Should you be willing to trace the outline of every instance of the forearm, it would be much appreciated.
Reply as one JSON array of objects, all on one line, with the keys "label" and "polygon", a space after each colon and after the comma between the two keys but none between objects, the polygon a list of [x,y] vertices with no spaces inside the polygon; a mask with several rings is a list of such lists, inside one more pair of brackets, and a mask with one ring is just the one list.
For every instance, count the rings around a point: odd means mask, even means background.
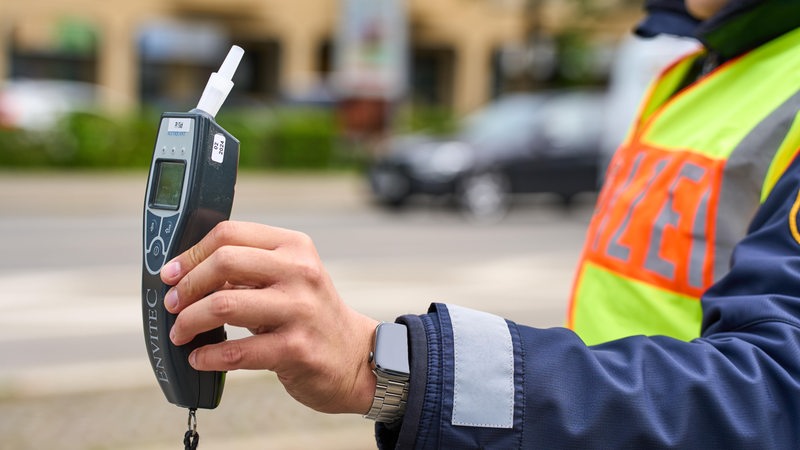
[{"label": "forearm", "polygon": [[787,412],[797,409],[800,389],[791,374],[800,372],[796,362],[777,360],[771,353],[779,349],[782,355],[788,347],[800,349],[800,333],[795,326],[779,322],[764,322],[751,328],[689,343],[666,338],[635,337],[592,348],[586,347],[571,331],[564,329],[540,330],[508,323],[514,346],[513,427],[455,425],[453,409],[455,401],[451,320],[446,306],[438,305],[430,313],[419,318],[402,318],[409,326],[412,341],[426,342],[427,352],[412,351],[412,376],[407,413],[401,427],[394,430],[378,426],[380,448],[401,448],[703,448],[761,447],[780,448],[797,439]]}]

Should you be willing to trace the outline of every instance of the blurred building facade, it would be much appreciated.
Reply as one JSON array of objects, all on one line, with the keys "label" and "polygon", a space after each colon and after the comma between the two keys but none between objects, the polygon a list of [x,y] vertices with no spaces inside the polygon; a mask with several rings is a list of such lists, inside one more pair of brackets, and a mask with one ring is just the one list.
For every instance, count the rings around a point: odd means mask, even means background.
[{"label": "blurred building facade", "polygon": [[[120,109],[133,108],[143,102],[169,102],[180,105],[196,99],[210,71],[214,71],[232,42],[244,47],[248,55],[236,76],[237,90],[245,101],[267,102],[285,98],[324,99],[327,90],[341,7],[339,0],[106,0],[29,0],[21,2],[0,1],[0,78],[65,78],[96,83],[108,88],[107,106]],[[532,35],[548,36],[576,23],[598,35],[621,36],[640,15],[640,1],[594,0],[616,13],[597,18],[585,13],[586,0],[405,0],[409,42],[409,95],[418,100],[466,112],[484,103],[514,75],[530,68]]]}]

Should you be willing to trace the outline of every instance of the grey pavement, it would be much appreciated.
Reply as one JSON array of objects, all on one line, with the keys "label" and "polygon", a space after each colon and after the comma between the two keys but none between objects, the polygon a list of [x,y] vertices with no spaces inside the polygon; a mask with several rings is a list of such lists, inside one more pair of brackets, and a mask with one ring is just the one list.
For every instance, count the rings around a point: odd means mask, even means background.
[{"label": "grey pavement", "polygon": [[[146,173],[0,173],[0,329],[0,449],[158,449],[179,448],[186,421],[186,412],[165,402],[150,372],[142,336],[139,292],[142,200]],[[490,226],[472,224],[436,202],[421,202],[405,213],[388,213],[370,205],[361,178],[351,175],[323,175],[244,173],[240,175],[232,218],[303,230],[312,237],[343,298],[355,308],[383,321],[405,313],[423,313],[431,301],[450,302],[489,311],[528,325],[547,327],[562,324],[572,275],[591,210],[590,196],[571,211],[562,211],[546,197],[525,198],[504,222]],[[359,417],[320,415],[292,401],[273,374],[257,372],[231,372],[220,408],[197,412],[202,449],[374,448],[370,424]],[[233,338],[246,334],[233,328],[228,334]]]}]

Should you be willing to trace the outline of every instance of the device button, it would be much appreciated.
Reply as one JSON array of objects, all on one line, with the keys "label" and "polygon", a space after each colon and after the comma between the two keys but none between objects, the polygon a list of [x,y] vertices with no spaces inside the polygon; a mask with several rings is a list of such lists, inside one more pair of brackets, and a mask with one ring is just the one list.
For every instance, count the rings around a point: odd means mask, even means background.
[{"label": "device button", "polygon": [[158,272],[165,262],[166,259],[164,242],[160,238],[156,238],[152,243],[147,253],[145,258],[148,269],[153,273]]},{"label": "device button", "polygon": [[149,211],[148,210],[146,214],[145,235],[146,233],[145,245],[150,245],[155,238],[158,237],[161,226],[161,218],[157,216]]},{"label": "device button", "polygon": [[175,233],[175,231],[179,217],[179,213],[169,217],[162,218],[160,237],[161,236],[165,243],[165,250],[169,248],[172,239]]}]

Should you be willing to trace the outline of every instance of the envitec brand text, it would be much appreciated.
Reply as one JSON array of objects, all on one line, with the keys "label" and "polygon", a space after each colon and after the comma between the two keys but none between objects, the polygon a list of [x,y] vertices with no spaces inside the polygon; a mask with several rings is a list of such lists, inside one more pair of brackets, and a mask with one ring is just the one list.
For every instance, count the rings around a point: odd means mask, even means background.
[{"label": "envitec brand text", "polygon": [[163,363],[163,352],[161,348],[158,326],[158,312],[157,305],[159,300],[157,291],[153,289],[147,289],[146,293],[147,313],[147,325],[150,357],[155,375],[158,380],[169,383],[169,379]]}]

